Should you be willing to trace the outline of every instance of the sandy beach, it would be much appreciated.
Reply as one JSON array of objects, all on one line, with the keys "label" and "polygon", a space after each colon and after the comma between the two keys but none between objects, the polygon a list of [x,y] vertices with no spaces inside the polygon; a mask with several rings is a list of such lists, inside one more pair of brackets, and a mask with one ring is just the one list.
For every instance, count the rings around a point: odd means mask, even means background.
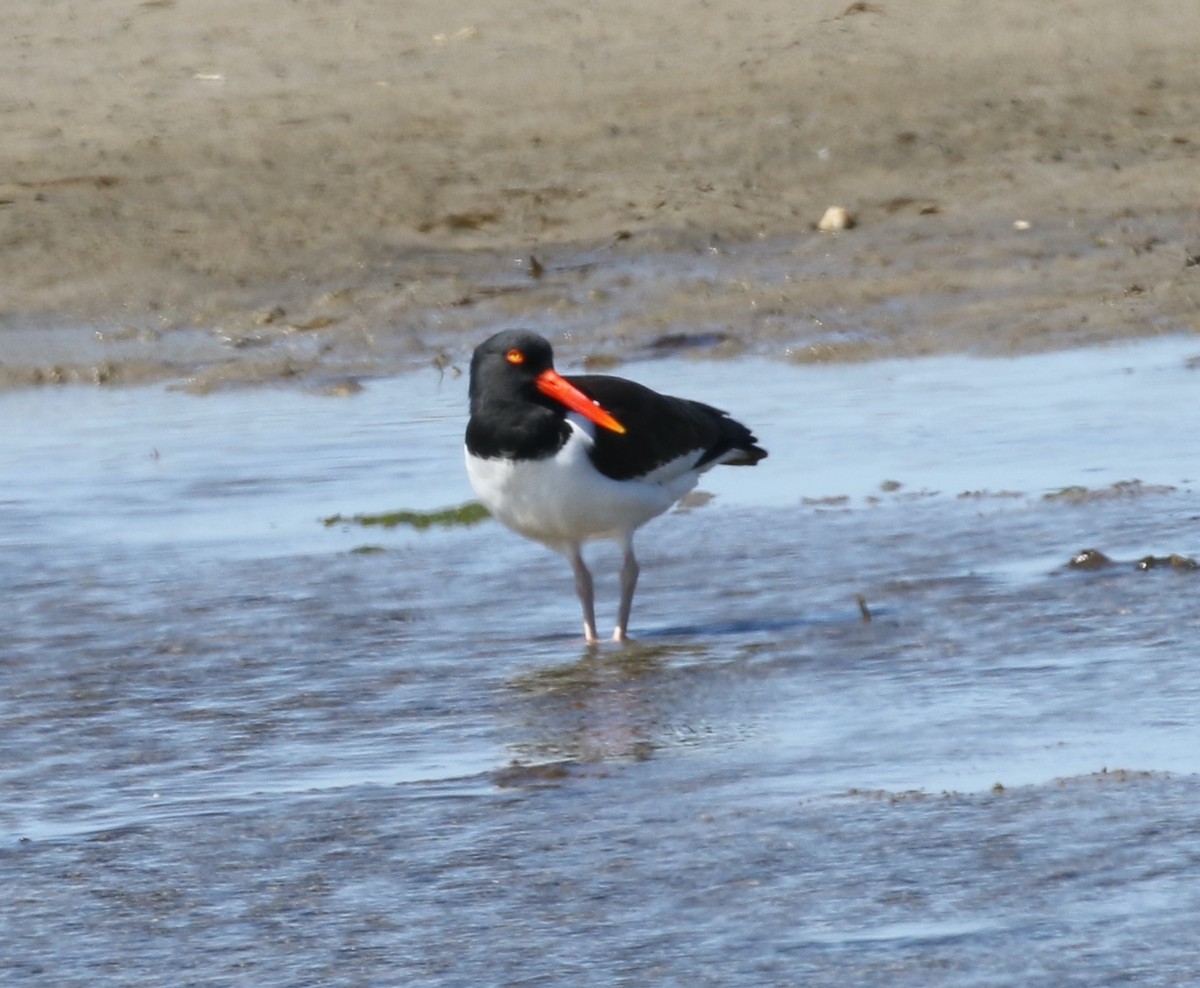
[{"label": "sandy beach", "polygon": [[[0,41],[0,241],[6,272],[0,296],[0,384],[184,378],[203,388],[231,381],[386,373],[433,360],[459,360],[479,336],[501,325],[534,324],[573,357],[621,358],[676,346],[820,361],[957,351],[1003,354],[1200,329],[1200,61],[1200,6],[1170,1],[1040,4],[783,2],[725,5],[680,0],[658,6],[606,0],[583,9],[538,4],[333,2],[243,3],[97,0],[18,5]],[[855,215],[854,229],[822,234],[814,225],[833,203]]]}]

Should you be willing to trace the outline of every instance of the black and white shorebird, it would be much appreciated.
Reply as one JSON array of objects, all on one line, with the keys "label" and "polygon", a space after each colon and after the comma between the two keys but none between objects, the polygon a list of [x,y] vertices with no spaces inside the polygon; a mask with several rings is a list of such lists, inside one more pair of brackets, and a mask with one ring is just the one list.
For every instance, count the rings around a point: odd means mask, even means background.
[{"label": "black and white shorebird", "polygon": [[715,465],[754,465],[767,455],[750,430],[718,409],[696,401],[665,396],[632,381],[605,375],[560,376],[553,368],[551,346],[543,337],[528,331],[504,331],[477,346],[470,365],[470,416],[465,436],[467,472],[472,486],[487,510],[511,530],[564,554],[572,565],[588,643],[597,641],[592,577],[581,555],[584,541],[613,538],[625,553],[620,576],[621,598],[613,640],[625,641],[639,567],[631,544],[634,530],[668,509],[695,486],[701,474]]}]

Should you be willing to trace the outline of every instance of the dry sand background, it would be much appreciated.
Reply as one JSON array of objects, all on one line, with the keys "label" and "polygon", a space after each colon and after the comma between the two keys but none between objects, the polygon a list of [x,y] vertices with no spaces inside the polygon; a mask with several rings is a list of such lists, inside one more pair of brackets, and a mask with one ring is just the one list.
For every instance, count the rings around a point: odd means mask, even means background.
[{"label": "dry sand background", "polygon": [[[801,359],[843,359],[960,349],[996,353],[1200,328],[1200,4],[1187,0],[818,2],[599,1],[588,4],[422,0],[48,0],[10,4],[0,42],[0,257],[0,381],[136,380],[168,373],[207,383],[331,372],[382,373],[446,350],[455,359],[494,326],[530,322],[581,353],[645,352],[678,334]],[[843,203],[860,218],[857,229],[831,237],[811,228],[829,203]]]}]

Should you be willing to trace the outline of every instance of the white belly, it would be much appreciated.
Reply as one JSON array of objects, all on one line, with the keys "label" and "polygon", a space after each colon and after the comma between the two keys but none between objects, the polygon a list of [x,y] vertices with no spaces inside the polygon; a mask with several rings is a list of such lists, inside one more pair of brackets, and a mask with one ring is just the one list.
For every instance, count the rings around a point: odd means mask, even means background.
[{"label": "white belly", "polygon": [[576,431],[556,456],[540,460],[516,461],[476,458],[467,453],[466,466],[470,483],[485,507],[503,524],[526,537],[560,550],[587,540],[609,538],[624,539],[636,528],[663,512],[695,486],[699,474],[692,470],[669,479],[614,481],[597,472],[586,455],[591,441],[582,431]]}]

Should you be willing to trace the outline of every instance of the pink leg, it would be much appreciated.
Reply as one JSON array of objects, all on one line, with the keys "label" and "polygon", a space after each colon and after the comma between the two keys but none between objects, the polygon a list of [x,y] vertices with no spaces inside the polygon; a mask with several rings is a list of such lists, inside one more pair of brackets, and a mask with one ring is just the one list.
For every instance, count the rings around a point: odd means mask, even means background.
[{"label": "pink leg", "polygon": [[594,600],[593,582],[591,574],[583,560],[580,545],[573,545],[568,555],[575,577],[576,592],[582,608],[585,639],[590,644],[598,642],[595,627]]}]

